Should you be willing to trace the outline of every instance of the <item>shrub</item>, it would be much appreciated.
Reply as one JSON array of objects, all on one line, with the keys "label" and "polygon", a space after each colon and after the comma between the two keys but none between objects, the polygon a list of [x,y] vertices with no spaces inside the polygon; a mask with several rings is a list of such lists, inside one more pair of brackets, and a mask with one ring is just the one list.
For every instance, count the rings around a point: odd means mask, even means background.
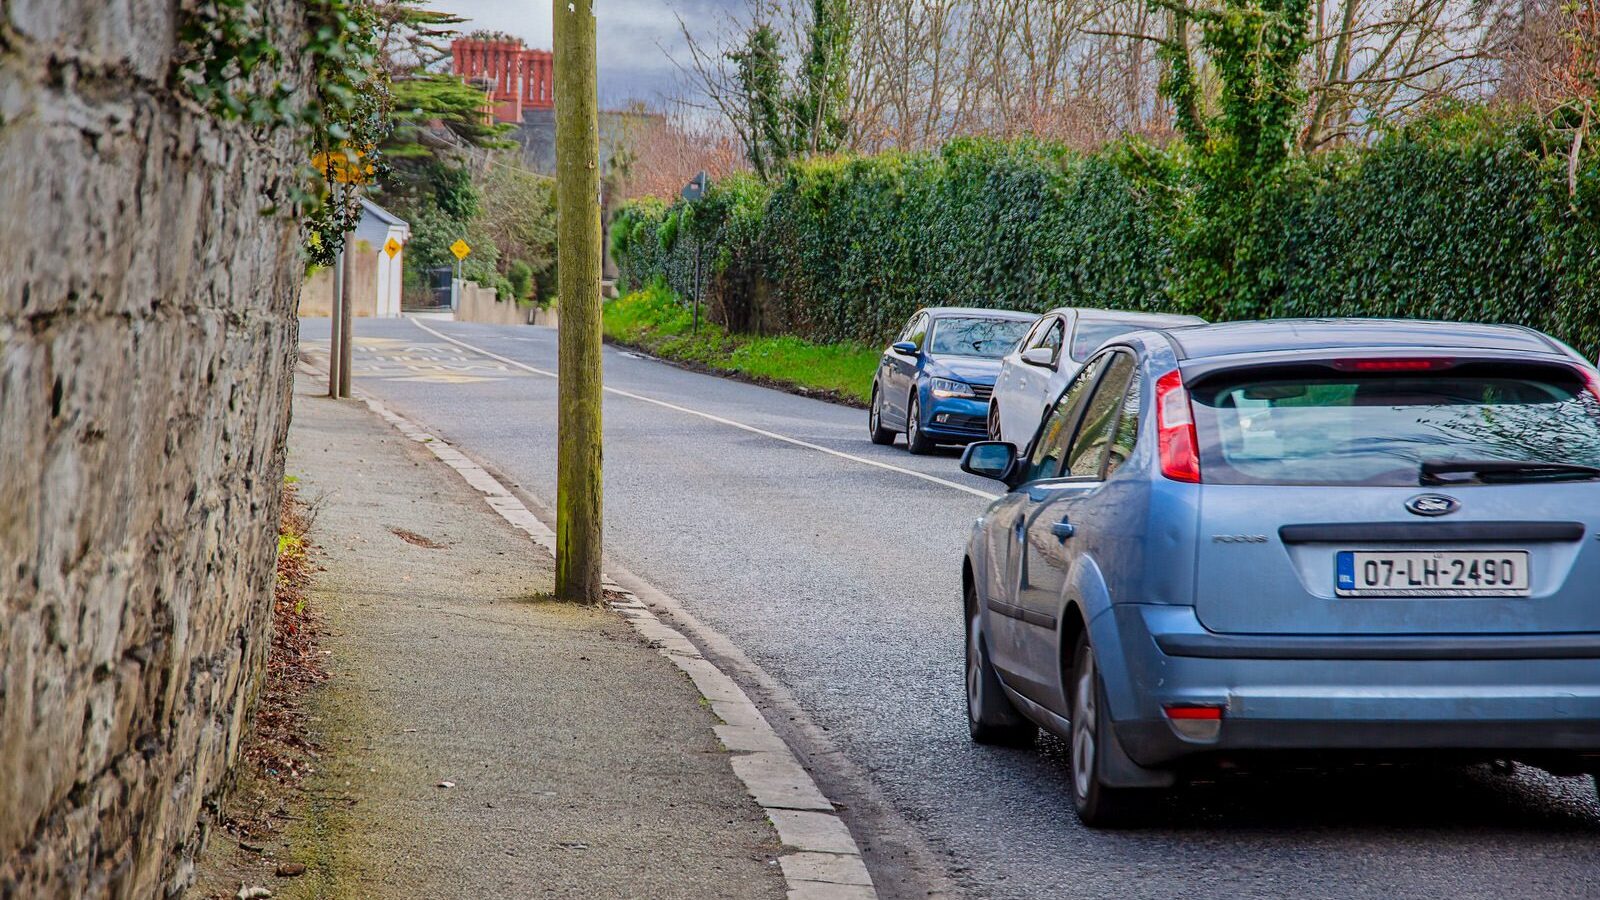
[{"label": "shrub", "polygon": [[[961,305],[1041,311],[1063,305],[1192,312],[1213,317],[1392,316],[1521,323],[1555,334],[1592,357],[1600,350],[1600,158],[1590,153],[1580,166],[1577,196],[1569,196],[1565,168],[1566,139],[1545,123],[1521,111],[1478,107],[1440,111],[1363,148],[1293,160],[1248,205],[1234,238],[1219,243],[1203,233],[1219,219],[1197,208],[1196,160],[1181,143],[1165,149],[1130,140],[1087,155],[1037,140],[957,139],[936,152],[816,159],[792,165],[770,186],[747,175],[720,181],[695,205],[654,201],[624,206],[613,228],[613,246],[627,287],[660,276],[679,296],[691,294],[696,255],[707,270],[705,301],[715,320],[737,331],[789,334],[820,341],[882,341],[922,305]],[[1215,254],[1228,246],[1235,258],[1224,266]]]},{"label": "shrub", "polygon": [[531,299],[534,287],[534,271],[529,264],[519,259],[512,261],[506,274],[506,278],[516,300]]}]

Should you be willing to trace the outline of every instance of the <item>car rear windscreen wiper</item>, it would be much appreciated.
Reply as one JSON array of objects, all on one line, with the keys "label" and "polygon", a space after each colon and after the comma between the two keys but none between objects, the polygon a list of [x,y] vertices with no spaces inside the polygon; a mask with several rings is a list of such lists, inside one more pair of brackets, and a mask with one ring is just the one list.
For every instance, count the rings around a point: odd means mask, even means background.
[{"label": "car rear windscreen wiper", "polygon": [[[1496,460],[1426,461],[1421,464],[1421,483],[1425,485],[1440,485],[1476,483],[1502,483],[1541,480],[1579,480],[1600,479],[1600,467],[1552,462]],[[1465,476],[1454,478],[1444,477],[1450,475]]]}]

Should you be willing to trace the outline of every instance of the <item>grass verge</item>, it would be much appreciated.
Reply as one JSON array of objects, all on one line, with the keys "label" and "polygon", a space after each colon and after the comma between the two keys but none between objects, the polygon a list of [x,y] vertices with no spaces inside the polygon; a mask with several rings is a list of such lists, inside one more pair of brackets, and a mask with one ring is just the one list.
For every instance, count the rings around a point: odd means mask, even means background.
[{"label": "grass verge", "polygon": [[771,337],[730,334],[723,329],[702,320],[698,334],[692,334],[693,314],[668,287],[658,281],[636,292],[604,304],[603,327],[606,338],[618,344],[639,348],[653,355],[712,372],[734,376],[807,395],[818,395],[862,407],[869,401],[872,381],[881,357],[880,349],[860,344],[818,344],[790,336]]}]

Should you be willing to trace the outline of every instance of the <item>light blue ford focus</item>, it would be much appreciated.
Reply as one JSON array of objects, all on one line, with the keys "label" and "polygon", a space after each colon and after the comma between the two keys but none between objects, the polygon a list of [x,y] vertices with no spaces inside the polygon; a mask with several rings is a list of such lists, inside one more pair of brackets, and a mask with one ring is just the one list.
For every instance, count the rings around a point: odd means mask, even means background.
[{"label": "light blue ford focus", "polygon": [[978,742],[1025,742],[1042,726],[1069,742],[1074,806],[1090,826],[1135,819],[1152,791],[1219,768],[1343,758],[1521,761],[1567,776],[1600,771],[1600,374],[1569,348],[1538,332],[1514,327],[1371,320],[1244,322],[1137,332],[1101,348],[1051,408],[1025,459],[1008,443],[970,444],[962,468],[1004,482],[1010,490],[976,521],[963,565],[969,726]]}]

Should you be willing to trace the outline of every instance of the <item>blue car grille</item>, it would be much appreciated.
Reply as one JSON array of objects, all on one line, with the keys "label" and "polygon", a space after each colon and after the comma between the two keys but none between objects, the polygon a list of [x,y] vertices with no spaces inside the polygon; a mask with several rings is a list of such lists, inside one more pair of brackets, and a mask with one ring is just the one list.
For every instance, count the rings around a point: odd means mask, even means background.
[{"label": "blue car grille", "polygon": [[988,401],[991,397],[993,389],[992,386],[974,384],[970,386],[975,396],[978,401]]},{"label": "blue car grille", "polygon": [[[935,417],[933,427],[960,431],[983,432],[987,430],[987,423],[985,417],[959,414],[941,414]],[[939,421],[942,416],[943,421]]]}]

